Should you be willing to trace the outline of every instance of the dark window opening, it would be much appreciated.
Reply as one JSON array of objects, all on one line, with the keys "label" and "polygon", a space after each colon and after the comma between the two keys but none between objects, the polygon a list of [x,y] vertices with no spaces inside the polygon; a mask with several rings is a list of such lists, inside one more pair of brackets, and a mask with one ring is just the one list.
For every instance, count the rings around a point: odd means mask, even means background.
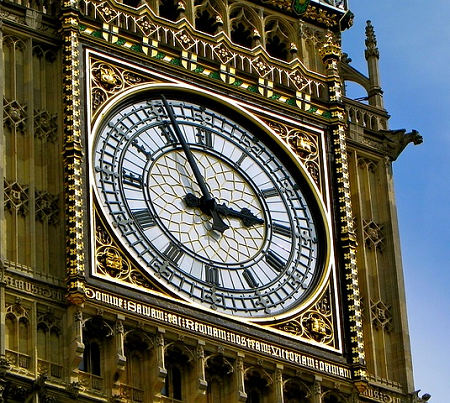
[{"label": "dark window opening", "polygon": [[246,403],[260,403],[260,397],[258,391],[254,390],[251,390],[247,397]]},{"label": "dark window opening", "polygon": [[123,4],[136,8],[139,6],[141,0],[123,0]]},{"label": "dark window opening", "polygon": [[283,60],[287,61],[288,57],[288,50],[286,44],[280,40],[278,36],[274,36],[272,37],[267,39],[266,48],[267,52],[273,57]]},{"label": "dark window opening", "polygon": [[217,21],[215,17],[210,14],[207,10],[203,10],[202,12],[198,14],[195,21],[195,25],[197,29],[201,31],[212,35],[216,33],[217,29]]},{"label": "dark window opening", "polygon": [[100,347],[96,342],[87,341],[85,344],[85,349],[84,349],[82,362],[80,364],[79,369],[84,372],[90,373],[97,376],[101,375]]},{"label": "dark window opening", "polygon": [[243,23],[237,23],[239,24],[235,25],[231,33],[231,38],[233,42],[240,45],[248,48],[252,48],[253,46],[253,42],[252,31],[247,27],[245,27]]},{"label": "dark window opening", "polygon": [[179,11],[178,1],[170,0],[161,0],[161,2],[159,8],[159,15],[162,17],[172,21],[177,21],[180,15],[180,9]]},{"label": "dark window opening", "polygon": [[324,403],[339,403],[339,399],[335,396],[333,395],[331,395],[324,398]]},{"label": "dark window opening", "polygon": [[182,376],[181,371],[179,367],[175,365],[171,365],[168,371],[164,386],[161,391],[161,395],[174,399],[178,400],[182,400]]}]

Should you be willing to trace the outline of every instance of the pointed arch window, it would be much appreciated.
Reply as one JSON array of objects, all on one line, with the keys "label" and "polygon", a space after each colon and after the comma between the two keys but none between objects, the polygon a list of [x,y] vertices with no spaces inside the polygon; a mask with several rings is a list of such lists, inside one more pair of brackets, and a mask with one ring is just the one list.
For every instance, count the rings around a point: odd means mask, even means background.
[{"label": "pointed arch window", "polygon": [[94,340],[88,339],[84,342],[85,346],[83,354],[83,358],[81,363],[79,369],[84,372],[91,373],[92,375],[101,376],[101,352],[98,340]]},{"label": "pointed arch window", "polygon": [[266,372],[257,368],[249,368],[245,375],[245,389],[247,394],[247,398],[246,403],[268,403],[267,398],[270,394],[269,387],[269,380],[268,376]]},{"label": "pointed arch window", "polygon": [[199,30],[208,34],[213,35],[215,34],[222,28],[223,24],[222,18],[220,16],[219,8],[215,1],[203,0],[195,0],[194,4],[195,12],[195,27]]},{"label": "pointed arch window", "polygon": [[230,16],[231,30],[230,34],[232,42],[250,49],[259,44],[260,42],[260,33],[258,26],[254,17],[251,12],[243,7],[236,7],[232,9]]},{"label": "pointed arch window", "polygon": [[15,304],[7,305],[5,320],[6,333],[5,338],[6,358],[10,365],[27,370],[31,370],[31,338],[30,320],[29,311],[21,305],[21,301],[19,298]]},{"label": "pointed arch window", "polygon": [[205,360],[205,366],[206,370],[205,372],[207,383],[207,403],[221,403],[229,401],[231,396],[230,394],[233,389],[232,383],[232,375],[234,371],[234,365],[221,354],[211,354]]},{"label": "pointed arch window", "polygon": [[266,49],[270,56],[286,61],[290,60],[291,56],[291,51],[296,49],[291,43],[289,36],[288,30],[280,21],[276,20],[271,20],[266,24],[265,31]]},{"label": "pointed arch window", "polygon": [[160,0],[159,5],[159,15],[162,17],[174,22],[178,20],[183,13],[184,9],[182,5],[183,3],[177,0]]},{"label": "pointed arch window", "polygon": [[175,345],[168,345],[165,354],[165,365],[167,372],[166,380],[161,392],[162,396],[167,397],[175,401],[182,401],[185,397],[185,391],[189,370],[189,357],[183,353],[183,346]]},{"label": "pointed arch window", "polygon": [[111,326],[100,317],[93,317],[95,318],[90,318],[84,323],[83,336],[83,340],[84,348],[82,360],[79,366],[79,378],[80,384],[88,389],[99,391],[104,390],[103,379],[105,369],[108,344],[107,345],[107,340],[113,333]]},{"label": "pointed arch window", "polygon": [[295,379],[288,379],[284,386],[284,403],[310,403],[310,400],[306,397],[311,394],[306,386],[301,382]]},{"label": "pointed arch window", "polygon": [[55,317],[52,309],[48,309],[46,313],[42,314],[38,314],[37,334],[38,340],[37,348],[38,362],[38,369],[39,373],[45,373],[52,378],[62,378],[62,359],[61,332],[60,320]]},{"label": "pointed arch window", "polygon": [[151,342],[149,338],[144,332],[131,330],[126,333],[124,345],[126,361],[124,374],[121,380],[122,386],[128,390],[128,395],[132,397],[132,402],[138,402],[145,401],[145,395],[146,383],[148,380],[148,368],[146,368],[146,363],[150,362],[150,350]]}]

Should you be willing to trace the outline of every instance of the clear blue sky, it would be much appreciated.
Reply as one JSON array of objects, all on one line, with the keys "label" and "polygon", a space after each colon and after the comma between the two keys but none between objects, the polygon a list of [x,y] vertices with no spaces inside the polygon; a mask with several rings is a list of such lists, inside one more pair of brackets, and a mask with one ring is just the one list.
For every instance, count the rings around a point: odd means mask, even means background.
[{"label": "clear blue sky", "polygon": [[380,55],[381,80],[384,93],[385,107],[391,115],[390,129],[416,129],[423,135],[424,143],[418,146],[409,145],[394,164],[394,178],[400,227],[404,273],[406,284],[409,322],[414,368],[415,388],[432,395],[430,403],[445,403],[449,402],[450,327],[450,129],[446,119],[450,112],[450,0],[349,0],[350,8],[355,15],[354,26],[343,34],[343,49],[352,59],[352,65],[366,75],[367,70],[364,55],[365,25],[367,20],[371,20],[377,37]]}]

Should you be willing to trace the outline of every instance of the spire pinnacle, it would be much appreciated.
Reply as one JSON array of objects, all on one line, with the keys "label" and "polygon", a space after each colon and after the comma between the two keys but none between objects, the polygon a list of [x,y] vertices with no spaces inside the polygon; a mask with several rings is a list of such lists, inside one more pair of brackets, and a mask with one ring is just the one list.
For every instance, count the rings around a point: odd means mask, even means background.
[{"label": "spire pinnacle", "polygon": [[378,58],[379,58],[379,51],[377,47],[377,41],[373,26],[370,20],[368,20],[367,23],[365,31],[366,35],[366,39],[365,42],[366,46],[365,55],[366,60],[370,57],[372,56]]}]

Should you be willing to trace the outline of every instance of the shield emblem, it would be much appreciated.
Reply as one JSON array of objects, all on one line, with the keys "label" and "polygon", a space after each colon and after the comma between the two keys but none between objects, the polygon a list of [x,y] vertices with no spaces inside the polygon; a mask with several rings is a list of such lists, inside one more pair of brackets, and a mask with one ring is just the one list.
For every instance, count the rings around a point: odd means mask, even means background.
[{"label": "shield emblem", "polygon": [[293,0],[292,3],[292,9],[296,15],[300,15],[306,12],[307,9],[309,4],[310,4],[310,0]]}]

